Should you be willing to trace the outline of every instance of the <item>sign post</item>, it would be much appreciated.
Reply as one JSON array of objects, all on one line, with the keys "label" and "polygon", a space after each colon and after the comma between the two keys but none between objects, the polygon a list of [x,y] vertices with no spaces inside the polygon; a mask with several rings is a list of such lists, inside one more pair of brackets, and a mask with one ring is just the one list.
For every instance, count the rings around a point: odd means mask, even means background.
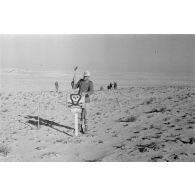
[{"label": "sign post", "polygon": [[78,113],[73,114],[75,115],[75,135],[78,136]]},{"label": "sign post", "polygon": [[84,105],[85,101],[85,97],[78,94],[70,94],[69,96],[68,94],[67,100],[67,104],[69,108],[70,106],[71,111],[74,115],[75,123],[75,135],[78,136],[78,116],[82,111],[82,106]]},{"label": "sign post", "polygon": [[74,120],[75,124],[75,135],[78,136],[78,116],[81,112],[83,110],[79,107],[73,107],[72,106],[71,111],[74,115],[75,122]]},{"label": "sign post", "polygon": [[39,131],[40,127],[40,96],[38,93],[37,102],[37,128]]}]

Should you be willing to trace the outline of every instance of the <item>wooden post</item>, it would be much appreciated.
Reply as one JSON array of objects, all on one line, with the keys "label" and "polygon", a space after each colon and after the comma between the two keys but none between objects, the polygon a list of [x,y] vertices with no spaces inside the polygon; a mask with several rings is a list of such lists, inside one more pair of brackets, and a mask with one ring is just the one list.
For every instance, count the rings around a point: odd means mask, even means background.
[{"label": "wooden post", "polygon": [[78,113],[75,113],[75,135],[78,136]]},{"label": "wooden post", "polygon": [[38,100],[38,129],[40,129],[40,102]]}]

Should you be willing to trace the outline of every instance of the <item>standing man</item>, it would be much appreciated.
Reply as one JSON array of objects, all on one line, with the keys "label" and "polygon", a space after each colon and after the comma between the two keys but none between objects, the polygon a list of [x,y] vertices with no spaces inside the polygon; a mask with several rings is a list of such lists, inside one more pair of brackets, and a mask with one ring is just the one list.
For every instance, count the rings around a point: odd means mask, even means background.
[{"label": "standing man", "polygon": [[58,81],[56,81],[55,84],[55,88],[57,93],[58,93],[59,87]]},{"label": "standing man", "polygon": [[110,89],[112,89],[113,84],[111,82],[110,85]]},{"label": "standing man", "polygon": [[[85,97],[85,105],[82,109],[80,121],[80,129],[82,133],[85,133],[88,129],[88,125],[87,110],[89,106],[90,100],[90,94],[91,96],[94,92],[94,88],[93,83],[90,79],[90,73],[89,71],[85,71],[83,75],[83,78],[81,79],[76,83],[75,79],[73,79],[72,83],[71,81],[71,85],[73,89],[79,89],[78,94],[86,96]],[[85,126],[82,126],[83,125]]]},{"label": "standing man", "polygon": [[114,82],[114,89],[117,89],[117,84],[118,83]]}]

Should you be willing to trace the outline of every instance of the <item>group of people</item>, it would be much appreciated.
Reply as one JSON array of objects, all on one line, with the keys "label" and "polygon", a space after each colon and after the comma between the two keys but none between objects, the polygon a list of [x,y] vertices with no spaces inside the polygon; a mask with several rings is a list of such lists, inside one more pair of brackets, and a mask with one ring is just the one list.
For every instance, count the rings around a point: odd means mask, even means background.
[{"label": "group of people", "polygon": [[117,83],[115,82],[113,83],[109,83],[111,84],[107,85],[107,88],[108,90],[113,89],[117,89]]},{"label": "group of people", "polygon": [[[107,85],[107,88],[108,90],[113,89],[117,89],[117,82],[112,83],[110,82],[111,83]],[[55,90],[58,94],[59,90],[59,85],[58,81],[55,81]],[[102,88],[103,90],[103,87]]]}]

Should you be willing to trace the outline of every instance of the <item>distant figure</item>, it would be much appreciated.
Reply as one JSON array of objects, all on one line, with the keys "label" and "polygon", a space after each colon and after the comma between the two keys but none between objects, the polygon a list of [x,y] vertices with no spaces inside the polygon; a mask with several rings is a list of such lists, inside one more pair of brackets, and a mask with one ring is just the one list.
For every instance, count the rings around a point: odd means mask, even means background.
[{"label": "distant figure", "polygon": [[100,91],[103,91],[104,89],[102,85],[100,88]]},{"label": "distant figure", "polygon": [[112,89],[113,84],[111,82],[110,85],[110,89]]},{"label": "distant figure", "polygon": [[110,85],[109,86],[108,84],[107,89],[110,90]]},{"label": "distant figure", "polygon": [[118,83],[114,82],[114,89],[117,89],[117,84]]},{"label": "distant figure", "polygon": [[59,86],[59,85],[57,81],[55,83],[55,89],[58,94]]}]

